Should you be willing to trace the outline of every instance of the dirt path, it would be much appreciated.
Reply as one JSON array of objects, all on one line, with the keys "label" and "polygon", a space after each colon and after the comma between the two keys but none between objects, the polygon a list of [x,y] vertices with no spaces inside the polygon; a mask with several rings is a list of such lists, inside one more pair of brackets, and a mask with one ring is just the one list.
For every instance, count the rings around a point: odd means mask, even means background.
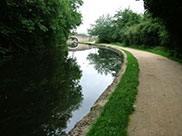
[{"label": "dirt path", "polygon": [[139,79],[140,83],[138,88],[139,92],[137,96],[135,106],[136,106],[134,114],[130,118],[130,124],[128,130],[129,136],[182,136],[182,65],[178,63],[161,56],[146,52],[127,48],[123,48],[133,54],[137,58],[139,63],[140,69]]}]

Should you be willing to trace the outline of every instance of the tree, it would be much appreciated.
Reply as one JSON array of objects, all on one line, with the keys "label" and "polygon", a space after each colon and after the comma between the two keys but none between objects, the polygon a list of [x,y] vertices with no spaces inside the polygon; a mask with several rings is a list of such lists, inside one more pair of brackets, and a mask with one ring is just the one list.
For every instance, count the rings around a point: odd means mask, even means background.
[{"label": "tree", "polygon": [[182,57],[182,53],[181,55],[182,49],[182,40],[181,36],[182,28],[182,21],[180,17],[181,17],[182,11],[182,1],[180,0],[144,0],[144,5],[147,10],[151,13],[153,17],[158,17],[162,19],[163,20],[166,27],[170,35],[171,44],[172,44],[174,49],[178,52],[178,55]]},{"label": "tree", "polygon": [[124,40],[124,34],[125,32],[128,28],[129,27],[135,24],[137,24],[142,21],[140,20],[142,19],[141,15],[139,15],[128,9],[125,9],[123,12],[122,10],[117,12],[114,17],[108,16],[110,15],[105,16],[101,16],[96,22],[94,25],[93,24],[89,30],[88,29],[89,34],[93,35],[97,35],[99,37],[99,41],[102,42],[107,42],[105,43],[112,42],[123,42]]},{"label": "tree", "polygon": [[124,41],[126,45],[136,45],[140,46],[142,45],[149,48],[151,47],[158,46],[167,46],[168,44],[168,34],[166,31],[165,27],[161,21],[160,19],[156,18],[152,18],[150,14],[146,12],[143,17],[141,22],[139,24],[133,25],[129,27],[128,28],[125,32],[124,35]]},{"label": "tree", "polygon": [[91,35],[96,36],[98,36],[100,42],[103,42],[108,43],[113,41],[112,38],[114,25],[113,22],[113,18],[109,15],[104,16],[104,15],[100,17],[98,17],[100,18],[96,20],[95,24],[92,24],[90,29],[88,29],[88,33]]},{"label": "tree", "polygon": [[23,0],[19,1],[15,0],[1,0],[0,3],[0,49],[1,57],[3,52],[3,54],[19,52],[34,52],[44,48],[50,48],[50,46],[60,44],[64,45],[66,41],[69,34],[70,30],[74,28],[81,23],[81,14],[78,12],[78,8],[82,5],[82,0],[50,0],[52,1],[44,0]]},{"label": "tree", "polygon": [[162,46],[170,48],[169,47],[169,36],[163,23],[160,18],[153,18],[149,12],[145,12],[145,13],[146,14],[142,15],[135,13],[129,9],[125,9],[123,12],[122,10],[117,12],[114,17],[107,17],[103,16],[99,18],[96,22],[96,24],[92,26],[89,30],[90,34],[97,35],[98,35],[100,42],[122,42],[129,46],[134,46],[132,45],[139,46],[143,46],[149,48],[151,48],[157,46]]},{"label": "tree", "polygon": [[125,40],[124,37],[125,39],[124,35],[125,31],[129,28],[128,27],[132,26],[141,22],[142,18],[142,16],[138,14],[133,12],[133,11],[129,9],[125,9],[124,11],[121,10],[116,13],[114,17],[115,19],[115,30],[116,30],[114,34],[114,37],[115,41],[122,42]]}]

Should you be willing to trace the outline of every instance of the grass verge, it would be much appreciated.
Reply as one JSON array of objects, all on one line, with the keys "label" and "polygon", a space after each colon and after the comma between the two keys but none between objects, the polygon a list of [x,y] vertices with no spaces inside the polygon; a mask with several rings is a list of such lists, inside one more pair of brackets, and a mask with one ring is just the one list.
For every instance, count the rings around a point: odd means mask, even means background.
[{"label": "grass verge", "polygon": [[174,51],[169,50],[164,47],[158,46],[152,48],[148,48],[141,46],[126,46],[125,44],[121,43],[109,43],[113,45],[118,45],[119,46],[131,48],[141,50],[150,52],[156,54],[163,56],[172,60],[176,61],[180,63],[182,63],[182,58],[179,58],[171,55],[171,54],[175,54]]},{"label": "grass verge", "polygon": [[121,78],[119,83],[109,99],[109,100],[103,108],[100,115],[96,120],[96,122],[92,124],[90,131],[88,132],[87,136],[126,136],[127,134],[127,128],[129,120],[129,115],[134,111],[133,104],[135,100],[135,97],[138,91],[137,88],[139,82],[138,80],[139,68],[137,60],[132,54],[127,51],[124,52],[127,54],[127,59],[128,61],[126,70],[124,74]]}]

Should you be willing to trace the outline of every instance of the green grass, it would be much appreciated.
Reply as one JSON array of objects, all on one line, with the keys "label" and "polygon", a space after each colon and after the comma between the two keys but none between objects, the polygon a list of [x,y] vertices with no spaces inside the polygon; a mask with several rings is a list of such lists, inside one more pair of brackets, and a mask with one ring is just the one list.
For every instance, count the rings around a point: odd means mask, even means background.
[{"label": "green grass", "polygon": [[126,51],[125,52],[127,55],[127,61],[128,59],[126,71],[122,77],[121,78],[119,83],[109,99],[109,100],[103,108],[100,115],[96,120],[96,122],[92,125],[90,130],[87,135],[88,136],[127,136],[127,128],[129,121],[129,115],[134,111],[133,104],[135,100],[135,97],[137,93],[138,92],[137,87],[139,83],[138,79],[139,69],[138,63],[136,58],[130,53]]},{"label": "green grass", "polygon": [[174,51],[172,51],[160,46],[157,46],[152,48],[148,48],[141,46],[126,46],[125,44],[121,43],[109,43],[113,45],[118,45],[119,46],[131,48],[141,50],[150,52],[156,54],[166,57],[172,60],[176,61],[180,63],[182,63],[182,58],[179,58],[171,55],[171,54],[175,54]]}]

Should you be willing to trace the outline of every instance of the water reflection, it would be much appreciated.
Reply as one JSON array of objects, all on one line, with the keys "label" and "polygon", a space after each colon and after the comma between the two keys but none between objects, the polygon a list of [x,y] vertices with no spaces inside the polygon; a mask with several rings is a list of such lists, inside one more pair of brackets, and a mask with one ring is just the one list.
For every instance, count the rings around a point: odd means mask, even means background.
[{"label": "water reflection", "polygon": [[82,100],[81,86],[79,85],[79,81],[81,77],[81,72],[75,60],[70,58],[68,59],[62,54],[58,50],[54,50],[50,51],[46,51],[38,54],[18,55],[0,62],[0,126],[0,136],[45,136],[60,135],[65,127],[66,129],[66,123],[68,119],[72,116],[71,112],[75,110],[79,107]]},{"label": "water reflection", "polygon": [[87,58],[90,62],[91,65],[94,65],[94,67],[98,72],[98,73],[107,75],[110,74],[115,77],[120,69],[121,69],[122,64],[123,60],[123,56],[118,54],[113,51],[109,50],[110,49],[99,48],[98,53],[90,53]]},{"label": "water reflection", "polygon": [[92,49],[80,51],[75,51],[77,52],[71,51],[69,52],[69,56],[72,58],[76,58],[78,65],[80,65],[80,69],[82,70],[82,76],[80,82],[80,83],[82,87],[82,93],[84,98],[82,102],[81,107],[73,112],[72,113],[73,115],[68,122],[67,128],[65,130],[67,133],[74,127],[76,123],[82,119],[90,110],[94,103],[109,85],[113,82],[114,78],[114,77],[121,68],[123,57],[119,55],[111,50],[99,48],[92,48]]}]

